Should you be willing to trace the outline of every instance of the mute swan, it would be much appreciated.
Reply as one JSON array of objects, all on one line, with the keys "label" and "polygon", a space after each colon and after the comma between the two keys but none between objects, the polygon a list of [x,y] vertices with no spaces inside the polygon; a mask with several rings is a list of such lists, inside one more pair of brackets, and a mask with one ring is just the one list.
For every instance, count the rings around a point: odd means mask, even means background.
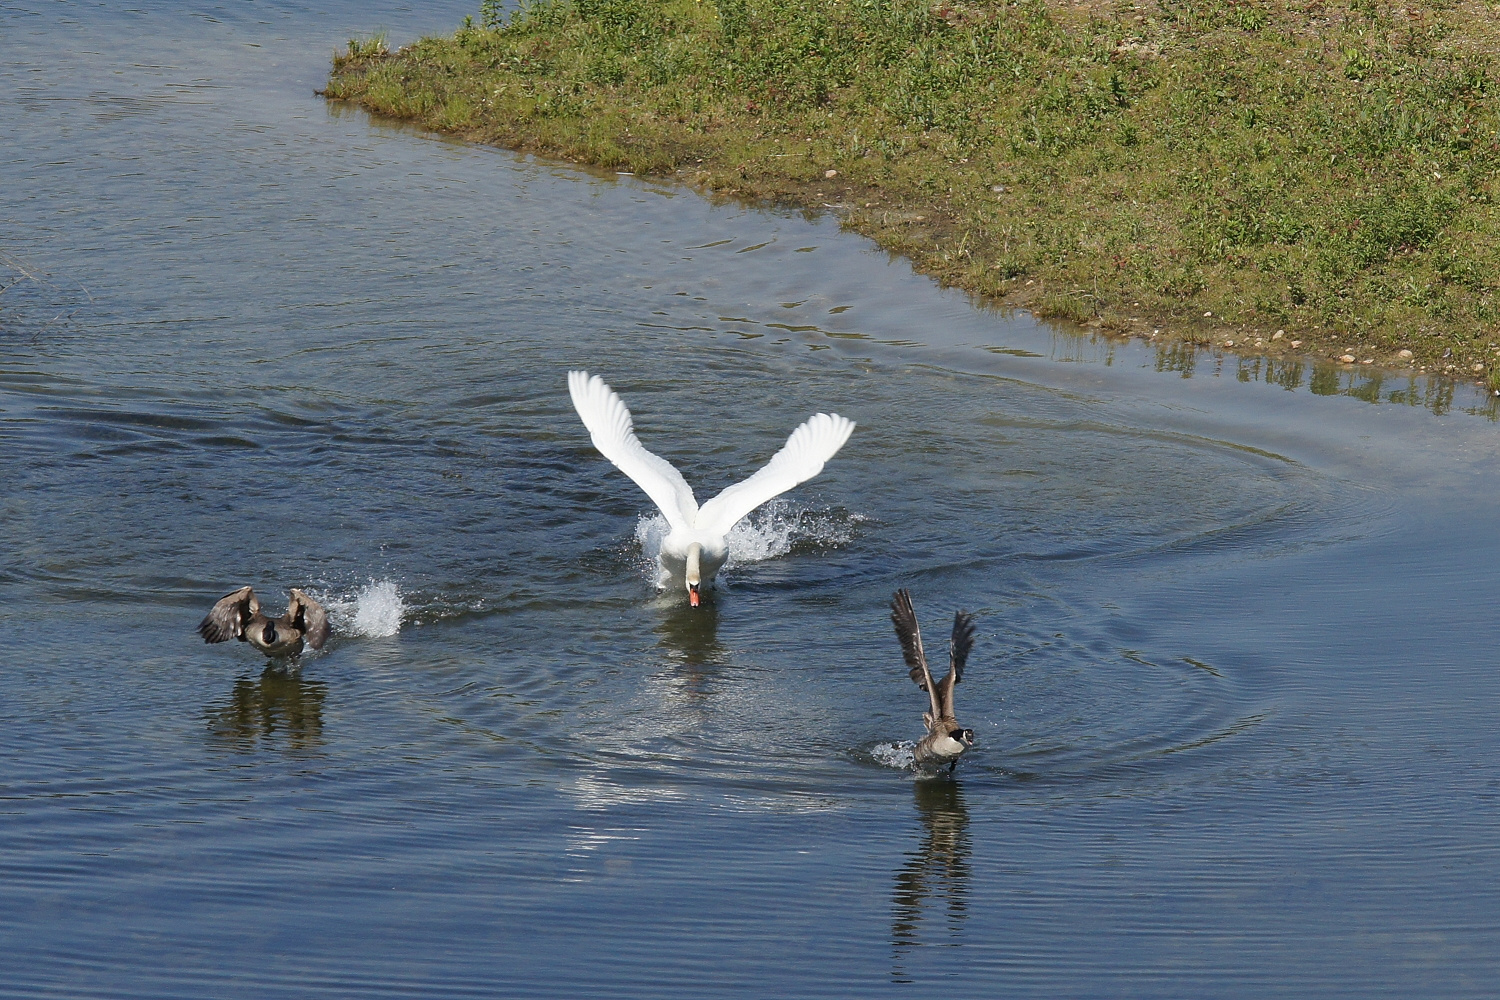
[{"label": "mute swan", "polygon": [[315,650],[323,646],[329,634],[329,626],[325,609],[299,589],[291,589],[289,607],[283,616],[275,620],[263,613],[251,587],[246,586],[220,599],[197,627],[206,643],[223,642],[233,638],[248,642],[268,657],[295,657],[302,652],[305,640]]},{"label": "mute swan", "polygon": [[974,641],[973,617],[964,612],[956,612],[950,643],[950,670],[941,682],[934,682],[925,657],[916,616],[908,590],[900,589],[894,593],[891,616],[911,678],[923,690],[929,693],[930,711],[922,714],[929,733],[914,749],[914,762],[920,766],[949,764],[951,770],[956,767],[957,759],[974,744],[974,731],[958,726],[953,707],[953,689],[959,682]]},{"label": "mute swan", "polygon": [[690,487],[674,465],[645,449],[634,434],[632,416],[622,400],[599,376],[591,376],[585,371],[569,371],[568,381],[571,398],[598,451],[631,479],[651,498],[669,524],[670,532],[661,544],[660,562],[673,579],[682,579],[693,607],[700,605],[701,589],[709,584],[728,557],[727,534],[733,526],[756,508],[818,474],[826,462],[845,444],[856,424],[836,414],[817,413],[792,432],[783,448],[759,471],[699,506]]}]

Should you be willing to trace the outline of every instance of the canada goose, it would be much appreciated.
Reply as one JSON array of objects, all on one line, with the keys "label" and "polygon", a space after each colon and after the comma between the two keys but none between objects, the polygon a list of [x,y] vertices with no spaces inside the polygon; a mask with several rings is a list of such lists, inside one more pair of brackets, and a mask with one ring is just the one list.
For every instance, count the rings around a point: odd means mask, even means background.
[{"label": "canada goose", "polygon": [[617,394],[601,378],[582,371],[570,371],[568,377],[570,396],[598,451],[644,490],[660,510],[672,529],[660,546],[660,563],[672,578],[683,580],[692,607],[700,605],[701,589],[709,584],[728,557],[727,533],[741,519],[765,503],[820,473],[826,462],[845,444],[856,424],[836,414],[817,413],[792,432],[783,448],[758,472],[699,506],[691,488],[674,465],[645,449],[634,434],[631,413]]},{"label": "canada goose", "polygon": [[949,764],[952,771],[962,753],[975,744],[973,730],[960,727],[954,713],[953,692],[955,685],[961,681],[963,670],[974,640],[973,616],[961,611],[955,614],[950,646],[950,671],[940,682],[934,682],[924,653],[918,624],[909,593],[905,588],[896,591],[893,598],[891,616],[911,678],[923,690],[929,693],[930,711],[922,714],[928,733],[914,748],[914,762],[920,766]]},{"label": "canada goose", "polygon": [[259,603],[251,587],[246,586],[220,599],[200,623],[197,630],[207,643],[223,642],[233,638],[248,642],[269,657],[295,657],[302,652],[305,640],[315,650],[323,646],[329,634],[329,626],[325,609],[299,589],[291,588],[289,607],[281,618],[273,619],[261,612]]}]

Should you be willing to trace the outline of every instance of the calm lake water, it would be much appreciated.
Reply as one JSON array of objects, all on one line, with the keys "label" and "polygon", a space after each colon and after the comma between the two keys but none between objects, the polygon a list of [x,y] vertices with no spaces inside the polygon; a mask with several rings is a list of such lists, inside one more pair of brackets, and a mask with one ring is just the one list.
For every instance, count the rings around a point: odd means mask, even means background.
[{"label": "calm lake water", "polygon": [[[1500,981],[1500,699],[1494,651],[1500,530],[1492,404],[1469,387],[1108,343],[985,311],[823,221],[710,204],[688,190],[444,142],[317,99],[331,51],[353,33],[386,27],[397,42],[455,26],[473,5],[142,4],[134,10],[25,0],[0,6],[0,243],[43,277],[0,295],[0,997],[1483,997]],[[832,408],[860,425],[824,473],[742,529],[716,599],[698,614],[654,590],[639,541],[650,503],[592,449],[564,390],[569,366],[601,373],[633,406],[641,436],[708,496],[760,465],[809,413]],[[908,585],[933,636],[960,606],[977,613],[980,636],[957,705],[980,743],[949,781],[894,766],[921,729],[923,697],[907,679],[886,615],[895,587]],[[216,597],[249,582],[274,606],[299,585],[329,601],[340,633],[296,675],[272,675],[245,645],[204,646],[193,628]]]}]

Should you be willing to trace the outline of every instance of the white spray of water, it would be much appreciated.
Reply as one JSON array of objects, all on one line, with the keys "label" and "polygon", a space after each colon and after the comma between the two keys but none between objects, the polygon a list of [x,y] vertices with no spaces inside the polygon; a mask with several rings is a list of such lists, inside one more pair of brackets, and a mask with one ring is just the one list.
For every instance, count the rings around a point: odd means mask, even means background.
[{"label": "white spray of water", "polygon": [[399,633],[406,606],[394,581],[386,579],[377,581],[372,580],[350,597],[331,597],[324,601],[336,633],[348,636],[373,637],[387,637]]},{"label": "white spray of water", "polygon": [[[825,511],[796,510],[787,500],[775,500],[736,524],[727,535],[729,554],[724,570],[785,555],[800,541],[826,547],[834,547],[848,543],[853,537],[853,526],[864,518]],[[663,515],[641,516],[637,525],[636,537],[646,564],[646,572],[662,588],[669,582],[661,570],[658,558],[662,543],[671,530]]]},{"label": "white spray of water", "polygon": [[791,550],[794,541],[805,533],[802,514],[789,515],[782,509],[767,514],[758,520],[750,518],[742,519],[728,532],[729,557],[725,568],[731,568],[738,564],[748,564],[782,556]]},{"label": "white spray of water", "polygon": [[663,516],[658,514],[651,516],[643,516],[639,519],[636,529],[636,538],[640,546],[643,559],[642,570],[661,590],[670,582],[658,559],[662,544],[671,529]]},{"label": "white spray of water", "polygon": [[899,769],[912,769],[915,763],[914,756],[915,744],[907,740],[895,743],[888,743],[878,744],[871,749],[870,754],[875,761],[883,765]]}]

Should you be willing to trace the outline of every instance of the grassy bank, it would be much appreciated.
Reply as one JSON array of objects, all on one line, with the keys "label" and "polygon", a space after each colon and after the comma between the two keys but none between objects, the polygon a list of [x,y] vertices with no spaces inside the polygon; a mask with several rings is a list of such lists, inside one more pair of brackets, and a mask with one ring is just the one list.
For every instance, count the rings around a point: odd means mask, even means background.
[{"label": "grassy bank", "polygon": [[1290,3],[1169,0],[1113,4],[916,2],[884,0],[540,0],[507,17],[489,0],[472,24],[390,54],[379,42],[355,43],[335,60],[327,94],[448,133],[617,169],[678,177],[719,194],[837,212],[843,221],[943,281],[1050,315],[1123,331],[1402,364],[1486,379],[1500,362],[1500,82],[1500,5],[1449,0],[1405,7],[1379,2]]}]

